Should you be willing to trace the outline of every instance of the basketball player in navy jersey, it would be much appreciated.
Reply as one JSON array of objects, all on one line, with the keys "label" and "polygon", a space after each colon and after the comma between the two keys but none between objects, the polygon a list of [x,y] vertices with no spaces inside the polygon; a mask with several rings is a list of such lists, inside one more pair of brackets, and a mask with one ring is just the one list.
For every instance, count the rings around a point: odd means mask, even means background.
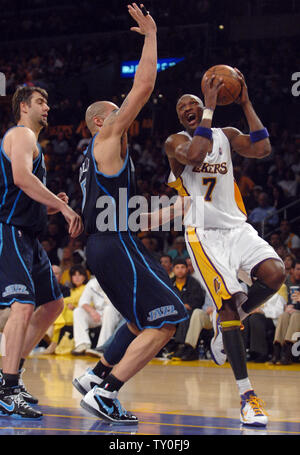
[{"label": "basketball player in navy jersey", "polygon": [[46,172],[43,155],[37,141],[40,131],[47,126],[47,119],[49,108],[47,100],[48,96],[46,91],[38,87],[19,87],[14,94],[12,102],[13,112],[17,125],[7,131],[2,140],[0,152],[0,306],[4,308],[10,307],[11,311],[3,332],[1,348],[2,356],[2,368],[0,388],[0,412],[5,415],[21,418],[41,419],[42,413],[29,405],[38,401],[25,389],[20,374],[25,358],[44,335],[47,329],[55,320],[63,308],[63,299],[49,260],[37,237],[46,227],[47,215],[61,212],[69,225],[69,234],[73,237],[79,236],[83,229],[80,216],[67,205],[68,198],[64,192],[56,196],[46,188]]},{"label": "basketball player in navy jersey", "polygon": [[[80,181],[83,192],[83,214],[85,229],[88,235],[87,246],[87,262],[105,292],[114,305],[127,321],[118,331],[112,344],[93,370],[89,370],[81,377],[73,381],[74,386],[85,395],[80,404],[93,414],[114,423],[137,423],[137,417],[124,410],[117,399],[118,393],[123,384],[131,378],[147,364],[173,336],[177,323],[188,318],[183,303],[173,289],[170,279],[160,264],[153,259],[138,238],[132,233],[128,224],[129,209],[128,200],[134,193],[134,178],[132,165],[127,148],[127,130],[149,98],[154,88],[157,70],[157,55],[156,24],[149,14],[144,15],[141,9],[134,3],[128,6],[129,13],[139,26],[130,29],[145,36],[141,58],[137,69],[132,88],[120,108],[110,102],[103,101],[92,104],[86,111],[86,121],[93,138],[87,150],[80,174]],[[111,211],[109,217],[112,221],[112,226],[104,232],[104,206],[101,201],[111,202]],[[126,193],[125,201],[119,198],[120,190]]]}]

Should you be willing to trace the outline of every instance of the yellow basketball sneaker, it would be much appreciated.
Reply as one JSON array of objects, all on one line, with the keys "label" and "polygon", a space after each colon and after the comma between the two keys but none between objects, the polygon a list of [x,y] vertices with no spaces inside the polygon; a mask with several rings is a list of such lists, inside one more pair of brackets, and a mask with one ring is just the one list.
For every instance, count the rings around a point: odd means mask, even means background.
[{"label": "yellow basketball sneaker", "polygon": [[257,396],[253,390],[248,390],[245,394],[241,395],[241,405],[240,420],[244,425],[255,426],[266,426],[268,422],[267,412],[263,408],[264,402],[260,399]]}]

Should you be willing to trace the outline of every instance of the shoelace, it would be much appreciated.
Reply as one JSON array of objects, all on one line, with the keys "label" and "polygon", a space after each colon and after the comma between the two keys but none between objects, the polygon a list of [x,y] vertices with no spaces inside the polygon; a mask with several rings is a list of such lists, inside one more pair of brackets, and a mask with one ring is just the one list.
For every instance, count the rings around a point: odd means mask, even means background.
[{"label": "shoelace", "polygon": [[12,400],[19,406],[22,406],[24,408],[30,408],[30,406],[28,404],[23,398],[21,394],[20,392],[20,394],[11,396]]},{"label": "shoelace", "polygon": [[120,416],[126,415],[127,413],[126,409],[122,407],[122,406],[118,399],[115,399],[113,402],[116,407],[118,408],[118,413],[119,411]]},{"label": "shoelace", "polygon": [[263,414],[268,415],[266,411],[265,411],[263,407],[265,404],[265,402],[257,397],[255,396],[251,396],[250,398],[246,400],[249,403],[253,410],[255,414],[255,415],[259,415]]}]

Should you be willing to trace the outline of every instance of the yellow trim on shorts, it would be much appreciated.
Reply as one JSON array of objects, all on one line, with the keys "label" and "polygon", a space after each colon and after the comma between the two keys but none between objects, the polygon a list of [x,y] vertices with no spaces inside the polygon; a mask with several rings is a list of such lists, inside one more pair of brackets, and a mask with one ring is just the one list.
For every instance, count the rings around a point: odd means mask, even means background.
[{"label": "yellow trim on shorts", "polygon": [[195,260],[201,275],[207,286],[209,290],[211,296],[218,310],[220,310],[223,304],[222,300],[231,299],[232,296],[227,289],[223,278],[216,269],[208,257],[205,253],[202,246],[196,233],[196,228],[190,227],[186,229],[188,241],[193,252]]},{"label": "yellow trim on shorts", "polygon": [[169,182],[168,185],[169,187],[173,188],[177,191],[180,196],[190,196],[183,184],[183,181],[181,176],[180,176],[173,182]]}]

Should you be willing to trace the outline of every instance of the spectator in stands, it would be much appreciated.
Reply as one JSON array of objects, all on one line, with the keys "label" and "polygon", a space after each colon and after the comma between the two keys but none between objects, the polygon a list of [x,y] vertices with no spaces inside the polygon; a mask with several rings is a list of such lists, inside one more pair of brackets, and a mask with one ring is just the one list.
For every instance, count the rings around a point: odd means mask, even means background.
[{"label": "spectator in stands", "polygon": [[291,232],[291,226],[289,221],[287,220],[282,220],[280,224],[279,231],[280,229],[280,237],[283,244],[288,248],[291,253],[297,257],[300,256],[300,238],[295,233]]},{"label": "spectator in stands", "polygon": [[272,196],[273,204],[272,204],[276,210],[277,211],[284,207],[288,204],[288,199],[285,195],[283,190],[282,187],[276,184],[273,184],[272,187]]},{"label": "spectator in stands", "polygon": [[293,335],[300,331],[300,259],[297,259],[290,279],[291,285],[287,285],[288,291],[288,301],[284,311],[279,317],[275,333],[273,349],[272,363],[279,363],[286,365],[293,363],[292,347],[296,339],[293,338]]},{"label": "spectator in stands", "polygon": [[65,137],[65,135],[63,131],[59,131],[57,136],[52,142],[53,147],[53,151],[56,155],[61,156],[66,156],[69,150],[69,144]]},{"label": "spectator in stands", "polygon": [[281,240],[280,233],[278,232],[273,232],[270,236],[269,243],[275,250],[283,244]]},{"label": "spectator in stands", "polygon": [[87,272],[85,268],[79,265],[75,265],[70,269],[71,285],[71,289],[69,297],[64,298],[64,307],[62,312],[56,320],[53,325],[53,334],[51,338],[51,343],[43,354],[53,354],[60,340],[61,331],[63,327],[68,326],[68,327],[73,326],[73,311],[78,305],[79,300],[83,291],[88,280]]},{"label": "spectator in stands", "polygon": [[106,295],[95,278],[91,278],[86,285],[79,300],[78,307],[74,309],[73,316],[73,328],[75,348],[72,352],[73,355],[81,355],[85,353],[90,349],[92,344],[89,334],[89,329],[92,328],[101,327],[100,334],[96,348],[103,345],[107,339],[111,336],[120,318],[119,314],[114,308]]},{"label": "spectator in stands", "polygon": [[[197,280],[189,275],[186,261],[183,259],[176,259],[173,264],[174,278],[172,279],[174,287],[181,298],[188,312],[190,317],[196,308],[203,308],[205,297],[205,293]],[[178,323],[174,337],[175,346],[176,346],[175,352],[170,356],[174,357],[180,357],[184,346],[187,331],[188,331],[190,319]]]},{"label": "spectator in stands", "polygon": [[260,307],[254,311],[243,321],[244,329],[242,332],[245,348],[249,350],[248,356],[248,360],[258,363],[265,363],[269,358],[269,356],[272,352],[272,343],[278,318],[282,313],[287,302],[287,288],[284,283],[276,294],[275,294]]},{"label": "spectator in stands", "polygon": [[268,197],[267,193],[263,192],[258,196],[258,207],[254,208],[248,217],[248,221],[260,232],[261,232],[262,223],[265,222],[265,227],[273,228],[277,226],[279,221],[278,216],[274,207],[270,206]]},{"label": "spectator in stands", "polygon": [[215,307],[210,297],[209,297],[207,293],[205,295],[205,301],[203,306],[201,309],[195,308],[191,316],[189,325],[184,344],[179,355],[182,361],[190,361],[197,360],[199,356],[197,349],[201,335],[204,329],[208,331],[212,331],[213,327],[211,317]]},{"label": "spectator in stands", "polygon": [[65,285],[70,287],[71,285],[71,281],[70,270],[74,264],[73,261],[73,249],[68,246],[63,248],[62,257],[60,264],[62,271],[61,283]]},{"label": "spectator in stands", "polygon": [[250,196],[251,192],[255,186],[255,184],[251,178],[243,173],[241,167],[239,166],[235,166],[234,169],[234,177],[239,188],[242,196],[245,203]]},{"label": "spectator in stands", "polygon": [[296,260],[295,256],[291,254],[287,254],[283,259],[285,267],[286,277],[285,283],[287,286],[291,286],[291,278],[293,271],[295,267]]},{"label": "spectator in stands", "polygon": [[61,282],[62,275],[62,271],[61,267],[55,264],[53,264],[52,267],[53,272],[56,278],[63,296],[64,298],[70,296],[70,288],[66,286],[64,286]]},{"label": "spectator in stands", "polygon": [[51,264],[57,264],[57,266],[60,262],[57,255],[57,250],[55,240],[54,240],[51,238],[47,239],[47,238],[43,240],[42,241],[41,243],[45,250],[47,254]]},{"label": "spectator in stands", "polygon": [[171,257],[173,261],[176,259],[185,259],[189,257],[185,244],[185,240],[183,236],[179,236],[175,238],[173,246],[167,253]]},{"label": "spectator in stands", "polygon": [[160,257],[160,262],[163,267],[167,273],[170,278],[173,278],[174,276],[172,259],[170,255],[165,254]]},{"label": "spectator in stands", "polygon": [[157,245],[158,247],[157,241],[154,237],[149,234],[147,234],[141,238],[141,240],[144,245],[151,253],[154,258],[158,261],[160,260],[160,258],[161,254],[157,251]]},{"label": "spectator in stands", "polygon": [[278,185],[281,186],[285,194],[288,198],[291,198],[296,196],[298,187],[298,183],[293,172],[290,168],[287,168],[284,173],[284,177],[278,181]]}]

